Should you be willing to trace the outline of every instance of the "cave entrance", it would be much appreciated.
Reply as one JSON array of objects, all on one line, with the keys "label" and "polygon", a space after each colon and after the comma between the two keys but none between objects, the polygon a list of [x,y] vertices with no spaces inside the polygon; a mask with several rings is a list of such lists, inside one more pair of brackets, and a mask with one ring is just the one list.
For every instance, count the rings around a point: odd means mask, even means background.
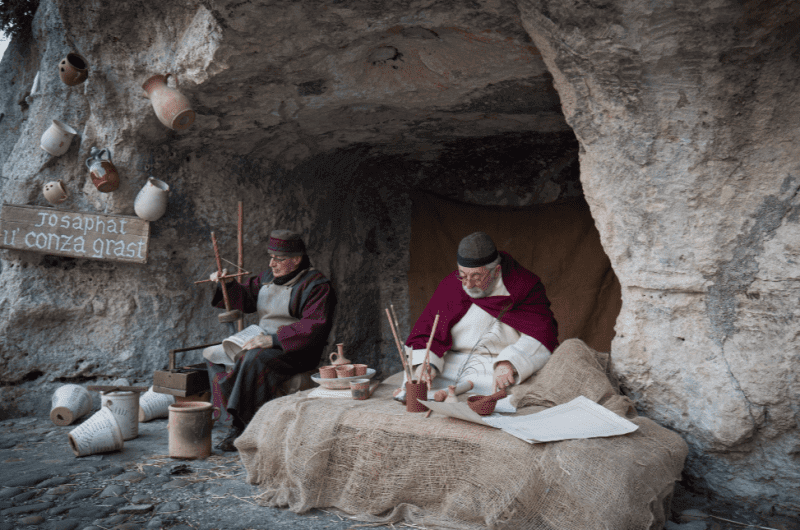
[{"label": "cave entrance", "polygon": [[518,208],[466,204],[420,191],[413,196],[409,272],[410,324],[416,321],[441,279],[457,268],[455,258],[459,242],[465,236],[478,230],[488,233],[494,240],[499,250],[505,250],[524,266],[539,276],[544,284],[559,326],[559,341],[571,338],[579,338],[598,351],[609,352],[614,333],[614,324],[621,308],[620,285],[602,245],[587,203],[582,196],[563,199],[547,204]]}]

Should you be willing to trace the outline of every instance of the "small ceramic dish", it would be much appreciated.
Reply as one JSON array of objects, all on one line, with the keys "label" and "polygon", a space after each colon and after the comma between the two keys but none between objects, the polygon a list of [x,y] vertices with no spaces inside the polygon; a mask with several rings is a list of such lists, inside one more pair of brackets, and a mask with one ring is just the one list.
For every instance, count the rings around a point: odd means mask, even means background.
[{"label": "small ceramic dish", "polygon": [[327,378],[321,378],[319,373],[316,373],[311,376],[312,381],[327,389],[338,390],[350,389],[350,381],[361,379],[371,379],[376,373],[376,369],[368,368],[366,374],[352,377],[339,377],[331,379]]}]

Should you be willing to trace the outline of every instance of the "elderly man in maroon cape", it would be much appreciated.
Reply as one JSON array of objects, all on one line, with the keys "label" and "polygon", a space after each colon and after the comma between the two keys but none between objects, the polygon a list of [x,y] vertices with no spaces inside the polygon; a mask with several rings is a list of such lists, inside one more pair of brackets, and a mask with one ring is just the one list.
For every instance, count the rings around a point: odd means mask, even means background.
[{"label": "elderly man in maroon cape", "polygon": [[474,391],[480,394],[489,394],[524,380],[542,368],[557,345],[557,326],[543,285],[538,276],[523,267],[506,252],[498,252],[492,239],[484,232],[474,232],[459,243],[457,259],[458,268],[441,282],[411,332],[406,344],[413,352],[416,379],[426,380],[421,365],[436,314],[440,320],[431,345],[432,384],[428,388],[445,388],[449,384],[470,380],[475,384]]},{"label": "elderly man in maroon cape", "polygon": [[[226,286],[231,308],[258,315],[258,334],[242,345],[242,353],[231,359],[222,345],[205,349],[203,354],[207,361],[214,405],[221,410],[225,410],[233,416],[233,423],[227,435],[216,447],[224,451],[235,451],[234,441],[241,433],[260,407],[275,396],[277,387],[295,375],[315,368],[318,364],[331,328],[336,299],[329,280],[311,266],[304,244],[299,234],[288,230],[273,230],[267,246],[270,257],[270,269],[243,282],[227,281]],[[219,285],[211,304],[217,307],[225,307]],[[211,280],[217,282],[217,273],[212,273]]]}]

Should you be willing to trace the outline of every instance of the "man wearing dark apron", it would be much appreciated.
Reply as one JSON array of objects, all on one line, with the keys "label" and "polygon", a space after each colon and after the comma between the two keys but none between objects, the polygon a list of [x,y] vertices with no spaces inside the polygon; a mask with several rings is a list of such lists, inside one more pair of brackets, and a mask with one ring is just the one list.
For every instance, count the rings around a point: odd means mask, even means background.
[{"label": "man wearing dark apron", "polygon": [[[324,349],[331,326],[336,300],[329,280],[318,271],[312,268],[300,235],[289,230],[274,230],[270,235],[268,246],[270,269],[243,282],[229,281],[226,285],[231,308],[258,315],[261,333],[243,345],[244,354],[233,361],[224,351],[222,345],[207,348],[203,353],[208,365],[214,407],[232,414],[233,422],[227,436],[215,447],[223,451],[235,451],[234,440],[241,434],[260,406],[275,397],[277,388],[294,375],[316,368]],[[211,305],[225,308],[221,290],[218,285]],[[216,272],[210,280],[218,281]]]}]

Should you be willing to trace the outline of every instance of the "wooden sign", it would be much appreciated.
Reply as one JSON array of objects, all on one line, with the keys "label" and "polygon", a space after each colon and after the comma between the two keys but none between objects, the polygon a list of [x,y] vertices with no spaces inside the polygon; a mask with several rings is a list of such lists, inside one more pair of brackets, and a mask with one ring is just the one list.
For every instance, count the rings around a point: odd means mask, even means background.
[{"label": "wooden sign", "polygon": [[149,239],[149,222],[136,217],[64,211],[52,208],[4,204],[0,215],[0,248],[23,250],[81,258],[141,263],[146,263]]}]

